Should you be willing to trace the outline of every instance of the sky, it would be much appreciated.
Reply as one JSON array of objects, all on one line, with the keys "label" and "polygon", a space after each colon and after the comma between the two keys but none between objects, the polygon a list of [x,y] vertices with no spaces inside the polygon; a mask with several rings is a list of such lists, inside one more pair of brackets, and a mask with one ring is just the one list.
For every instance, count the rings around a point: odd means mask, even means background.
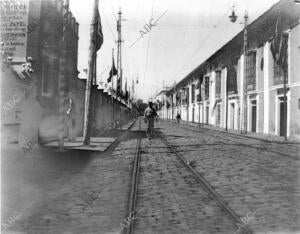
[{"label": "sky", "polygon": [[[103,45],[97,54],[97,80],[106,82],[112,62],[112,48],[114,48],[114,57],[116,63],[116,56],[117,46],[115,42],[117,37],[116,24],[117,14],[120,8],[123,16],[122,27],[122,37],[124,41],[122,45],[123,81],[123,87],[127,78],[128,85],[134,80],[138,79],[139,83],[135,85],[135,97],[147,101],[165,86],[170,86],[179,81],[243,29],[243,17],[246,9],[249,16],[250,23],[279,0],[187,0],[183,1],[165,0],[99,0],[99,10],[102,23],[102,29],[104,37]],[[88,66],[88,52],[90,36],[90,25],[92,18],[93,0],[70,0],[70,8],[79,24],[79,35],[78,68],[80,72]],[[238,18],[236,23],[231,23],[228,17],[231,13],[233,4]],[[147,33],[144,27],[147,23],[157,21]],[[141,37],[140,29],[146,33]],[[141,38],[133,45],[138,38]]]}]

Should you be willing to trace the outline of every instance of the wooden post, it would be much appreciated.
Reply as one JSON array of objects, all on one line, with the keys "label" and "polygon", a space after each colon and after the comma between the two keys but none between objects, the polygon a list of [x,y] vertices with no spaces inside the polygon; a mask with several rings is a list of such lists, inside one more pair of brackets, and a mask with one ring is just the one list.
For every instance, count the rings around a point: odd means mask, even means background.
[{"label": "wooden post", "polygon": [[88,76],[86,82],[85,103],[84,122],[83,143],[85,145],[89,145],[90,143],[90,117],[91,107],[90,103],[91,93],[91,87],[93,79],[95,62],[95,56],[94,54],[96,53],[95,40],[94,38],[96,34],[95,32],[96,14],[98,8],[98,4],[99,0],[94,0],[94,7],[92,21],[90,31],[90,45],[89,50],[88,71]]}]

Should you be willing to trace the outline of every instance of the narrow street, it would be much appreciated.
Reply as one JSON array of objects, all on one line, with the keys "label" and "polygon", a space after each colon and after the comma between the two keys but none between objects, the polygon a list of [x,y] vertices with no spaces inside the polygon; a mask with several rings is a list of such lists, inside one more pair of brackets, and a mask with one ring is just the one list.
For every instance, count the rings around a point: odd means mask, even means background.
[{"label": "narrow street", "polygon": [[1,233],[15,234],[300,234],[300,0],[190,0],[186,1],[94,0],[0,0],[0,4],[1,156],[1,210],[0,219]]},{"label": "narrow street", "polygon": [[[247,224],[247,228],[254,233],[292,233],[300,229],[300,216],[299,203],[300,187],[298,182],[299,154],[299,144],[264,143],[264,141],[218,131],[210,129],[160,120],[156,125],[156,133],[153,139],[147,139],[145,135],[145,123],[138,120],[130,131],[120,130],[113,132],[120,138],[106,152],[100,153],[81,152],[77,150],[69,150],[62,152],[46,148],[37,148],[2,173],[2,198],[5,202],[2,206],[2,218],[4,222],[13,216],[13,222],[6,228],[2,225],[2,233],[119,233],[128,227],[123,224],[127,214],[133,163],[136,151],[137,138],[141,138],[140,153],[141,157],[140,168],[140,178],[138,182],[136,214],[134,221],[134,233],[246,233],[243,227],[235,222],[230,215],[221,208],[212,195],[207,192],[158,135],[163,135],[170,145],[202,176],[206,179],[225,204]],[[280,148],[286,153],[281,153]]]}]

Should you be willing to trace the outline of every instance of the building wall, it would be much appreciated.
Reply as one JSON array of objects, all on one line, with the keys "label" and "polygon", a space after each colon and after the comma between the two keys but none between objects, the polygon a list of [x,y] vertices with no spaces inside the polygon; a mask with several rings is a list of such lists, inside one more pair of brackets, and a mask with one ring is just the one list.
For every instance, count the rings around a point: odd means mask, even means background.
[{"label": "building wall", "polygon": [[[247,131],[252,131],[252,127],[254,114],[252,116],[253,105],[256,105],[256,119],[255,132],[262,133],[280,135],[280,99],[283,95],[283,83],[277,85],[274,81],[274,60],[270,48],[270,43],[268,41],[258,47],[253,49],[256,54],[256,62],[255,71],[256,69],[255,89],[247,91]],[[191,86],[195,83],[193,77],[184,88],[189,88],[189,106],[181,105],[175,109],[175,114],[179,109],[183,120],[192,121],[193,107],[194,109],[194,121],[198,122],[200,116],[200,122],[202,122],[217,126],[217,115],[218,105],[220,105],[221,111],[220,127],[226,128],[226,94],[227,68],[220,65],[213,65],[202,77],[209,77],[209,98],[205,100],[204,95],[205,78],[201,85],[202,95],[204,101],[191,103],[192,92]],[[288,55],[289,59],[288,85],[287,99],[288,103],[287,126],[287,133],[288,137],[300,137],[300,39],[300,27],[298,23],[290,32]],[[237,94],[228,94],[228,116],[227,125],[229,129],[241,130],[241,125],[242,103],[244,98],[243,94],[244,90],[244,55],[242,54],[237,60]],[[216,88],[216,72],[221,70],[221,94],[220,98],[216,98],[215,92]],[[196,88],[195,93],[195,98],[199,91]]]},{"label": "building wall", "polygon": [[290,59],[291,63],[290,70],[290,104],[291,108],[290,115],[290,134],[295,136],[300,137],[300,38],[300,24],[299,24],[293,28],[292,29],[290,35]]},{"label": "building wall", "polygon": [[[61,96],[59,92],[59,79],[61,72],[63,75],[65,106],[67,111],[69,92],[72,92],[76,110],[76,126],[77,134],[81,135],[83,127],[83,114],[82,110],[84,103],[84,85],[78,77],[77,65],[78,55],[78,24],[70,11],[67,15],[65,39],[65,44],[62,44],[63,21],[64,9],[62,0],[35,0],[30,0],[32,9],[33,18],[31,15],[32,20],[38,20],[39,26],[33,33],[27,48],[27,54],[32,56],[35,61],[34,67],[35,71],[33,78],[37,85],[38,89],[38,99],[44,110],[44,116],[41,128],[47,128],[44,126],[52,126],[52,131],[42,132],[42,138],[47,139],[52,139],[58,137],[59,115],[59,104]],[[65,50],[64,67],[60,61]],[[65,129],[65,135],[68,133]],[[40,5],[36,3],[40,1]],[[35,35],[37,31],[38,35]]]}]

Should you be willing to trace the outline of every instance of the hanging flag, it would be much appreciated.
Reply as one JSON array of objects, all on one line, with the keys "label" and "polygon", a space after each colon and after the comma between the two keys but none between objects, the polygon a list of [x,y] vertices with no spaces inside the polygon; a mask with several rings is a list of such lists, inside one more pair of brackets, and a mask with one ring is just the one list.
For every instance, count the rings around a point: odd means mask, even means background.
[{"label": "hanging flag", "polygon": [[288,34],[285,32],[283,32],[283,30],[288,24],[288,22],[280,15],[279,15],[276,20],[274,35],[272,40],[270,48],[275,62],[279,65],[283,65],[285,58],[285,54],[284,50],[286,49],[287,45]]},{"label": "hanging flag", "polygon": [[132,79],[132,93],[134,93],[134,79]]},{"label": "hanging flag", "polygon": [[289,36],[287,32],[283,32],[283,27],[284,23],[282,18],[280,14],[276,20],[276,22],[274,34],[270,47],[273,58],[275,63],[279,65],[282,69],[286,70],[287,68],[287,56],[288,38]]},{"label": "hanging flag", "polygon": [[119,77],[117,80],[117,96],[122,96],[121,84],[121,80]]},{"label": "hanging flag", "polygon": [[127,79],[126,77],[125,86],[125,91],[124,100],[127,101],[128,99],[129,94],[127,88]]},{"label": "hanging flag", "polygon": [[109,79],[108,77],[107,81],[109,84],[112,80],[112,77],[116,75],[117,75],[117,70],[115,66],[114,59],[113,55],[112,57],[112,65],[111,69],[109,73]]},{"label": "hanging flag", "polygon": [[124,100],[127,101],[129,96],[128,90],[125,91]]},{"label": "hanging flag", "polygon": [[98,51],[101,47],[103,43],[103,38],[102,27],[101,20],[98,7],[96,7],[95,10],[96,11],[95,14],[94,22],[93,23],[95,27],[95,36],[94,34],[95,42],[95,50]]},{"label": "hanging flag", "polygon": [[216,99],[214,105],[212,109],[212,114],[214,112],[216,108],[218,103]]},{"label": "hanging flag", "polygon": [[289,36],[288,32],[282,32],[281,35],[281,39],[280,43],[278,56],[276,58],[276,62],[283,70],[287,70],[288,62],[287,50],[288,46],[288,40]]}]

